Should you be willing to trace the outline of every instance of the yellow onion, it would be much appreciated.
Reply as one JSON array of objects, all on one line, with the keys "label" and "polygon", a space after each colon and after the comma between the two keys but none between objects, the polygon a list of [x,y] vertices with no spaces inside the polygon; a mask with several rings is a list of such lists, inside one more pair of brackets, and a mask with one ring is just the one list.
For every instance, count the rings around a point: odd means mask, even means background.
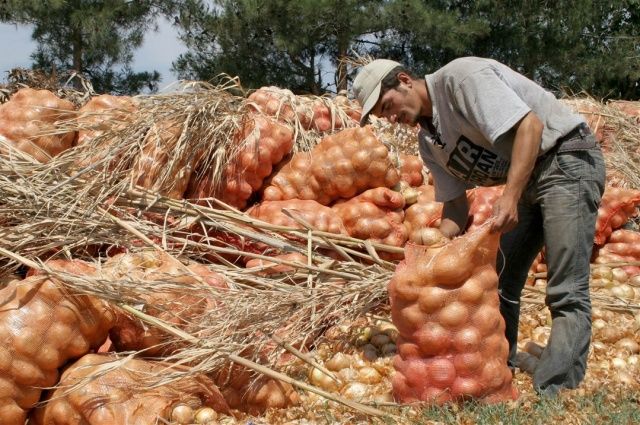
[{"label": "yellow onion", "polygon": [[361,400],[365,398],[368,394],[368,390],[369,390],[368,386],[360,382],[351,382],[345,386],[341,392],[343,396],[352,400]]},{"label": "yellow onion", "polygon": [[339,379],[343,382],[350,382],[357,381],[358,375],[358,374],[357,370],[351,367],[340,370],[337,375]]},{"label": "yellow onion", "polygon": [[397,351],[397,347],[395,343],[388,343],[381,347],[380,351],[383,356],[394,355]]},{"label": "yellow onion", "polygon": [[216,411],[209,407],[205,407],[198,410],[195,415],[195,424],[208,424],[212,423],[216,420],[218,416]]},{"label": "yellow onion", "polygon": [[619,357],[614,357],[611,361],[611,365],[616,369],[625,369],[627,368],[627,364],[625,360]]},{"label": "yellow onion", "polygon": [[194,413],[191,407],[184,404],[179,404],[174,406],[171,414],[171,420],[180,424],[189,424],[193,422],[194,418]]},{"label": "yellow onion", "polygon": [[388,335],[387,335],[383,333],[380,333],[373,336],[372,336],[371,340],[371,344],[378,348],[382,348],[384,345],[388,344],[391,340]]},{"label": "yellow onion", "polygon": [[323,372],[313,367],[309,375],[309,379],[312,384],[317,386],[325,390],[329,391],[333,391],[338,389],[338,383],[326,374]]},{"label": "yellow onion", "polygon": [[607,345],[600,341],[595,341],[591,344],[595,351],[596,350],[601,351],[601,350],[605,350],[607,349]]},{"label": "yellow onion", "polygon": [[371,344],[368,344],[363,347],[363,355],[364,359],[365,359],[372,362],[378,359],[378,352],[376,348],[376,347]]},{"label": "yellow onion", "polygon": [[636,275],[635,275],[629,278],[629,284],[633,285],[634,286],[640,286],[640,274]]},{"label": "yellow onion", "polygon": [[375,368],[366,366],[368,367],[359,368],[358,373],[358,381],[365,384],[376,384],[382,381],[382,377],[380,374]]},{"label": "yellow onion", "polygon": [[635,292],[632,287],[626,284],[622,283],[611,288],[610,291],[612,295],[620,298],[631,299],[635,298]]},{"label": "yellow onion", "polygon": [[590,281],[590,286],[593,288],[611,288],[613,285],[613,281],[609,279],[595,278]]},{"label": "yellow onion", "polygon": [[613,280],[613,274],[611,268],[607,266],[597,265],[598,266],[594,266],[591,270],[591,277],[594,279],[602,279],[609,280],[609,281]]},{"label": "yellow onion", "polygon": [[594,320],[592,324],[593,329],[596,330],[601,330],[608,326],[606,321],[604,319],[600,318]]},{"label": "yellow onion", "polygon": [[325,366],[328,370],[335,371],[339,371],[346,368],[350,367],[351,363],[351,359],[345,354],[340,352],[336,352],[332,358],[325,362]]},{"label": "yellow onion", "polygon": [[622,283],[627,281],[629,277],[627,273],[624,269],[620,268],[613,268],[612,271],[612,277],[613,281]]},{"label": "yellow onion", "polygon": [[640,356],[636,355],[632,355],[627,358],[627,363],[630,367],[635,368],[637,368],[640,363]]}]

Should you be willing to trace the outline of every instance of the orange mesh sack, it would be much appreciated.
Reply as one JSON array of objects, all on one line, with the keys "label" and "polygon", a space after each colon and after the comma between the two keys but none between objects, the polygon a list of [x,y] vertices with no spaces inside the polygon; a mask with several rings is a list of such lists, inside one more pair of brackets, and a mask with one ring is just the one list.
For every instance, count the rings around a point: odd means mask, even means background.
[{"label": "orange mesh sack", "polygon": [[[640,261],[640,233],[630,230],[620,229],[612,232],[608,242],[598,251],[598,255],[594,262],[600,264],[620,262],[633,262]],[[640,266],[623,266],[622,269],[630,276],[634,276],[640,274]]]},{"label": "orange mesh sack", "polygon": [[606,187],[597,215],[594,242],[598,245],[603,245],[611,234],[613,230],[620,228],[627,222],[630,217],[637,215],[637,207],[640,203],[640,190]]},{"label": "orange mesh sack", "polygon": [[281,200],[294,199],[315,200],[321,204],[328,205],[339,198],[348,199],[365,190],[378,187],[394,187],[399,181],[399,175],[392,162],[387,148],[375,136],[369,127],[347,129],[326,137],[308,153],[298,153],[273,176],[263,195],[263,200]]},{"label": "orange mesh sack", "polygon": [[213,165],[202,172],[195,174],[189,185],[186,197],[192,199],[201,199],[216,197],[237,208],[244,209],[250,196],[262,187],[264,179],[272,173],[273,166],[279,163],[291,150],[293,146],[293,133],[290,128],[262,115],[252,114],[238,131],[234,139],[239,147],[239,152],[224,169],[221,182],[214,181],[214,170]]},{"label": "orange mesh sack", "polygon": [[[69,294],[58,280],[39,276],[34,276],[21,281],[13,281],[0,290],[0,342],[0,422],[4,425],[23,425],[28,411],[39,401],[42,388],[53,386],[58,380],[58,369],[69,360],[83,356],[93,348],[97,348],[105,341],[108,331],[115,319],[115,315],[107,305],[100,300],[91,296]],[[75,261],[70,268],[78,273],[89,274],[94,269]],[[63,266],[58,263],[58,270]]]},{"label": "orange mesh sack", "polygon": [[[49,134],[54,132],[56,122],[71,118],[75,109],[71,102],[59,98],[49,91],[45,90],[35,90],[28,88],[23,88],[14,94],[9,101],[0,106],[0,135],[7,139],[13,147],[28,154],[39,162],[45,163],[51,158],[72,147],[76,136],[76,132],[70,132],[63,134]],[[6,150],[0,146],[0,151]]]},{"label": "orange mesh sack", "polygon": [[[160,319],[179,329],[188,330],[189,323],[210,308],[219,307],[217,301],[210,296],[206,298],[204,290],[194,290],[194,286],[201,282],[214,288],[225,289],[226,285],[222,276],[197,263],[185,265],[166,255],[143,252],[135,254],[120,254],[108,259],[103,268],[105,275],[118,279],[142,280],[159,283],[185,286],[185,291],[181,293],[175,290],[169,291],[160,289],[146,295],[143,312],[149,315]],[[126,313],[119,311],[116,322],[110,331],[110,337],[117,350],[128,350],[132,351],[145,350],[145,355],[152,356],[169,354],[178,348],[166,334],[156,327],[150,327]]]},{"label": "orange mesh sack", "polygon": [[384,187],[368,190],[349,200],[336,203],[332,208],[342,220],[349,235],[361,239],[367,239],[377,242],[398,247],[404,245],[407,239],[407,230],[403,223],[404,215],[404,197],[399,193]]},{"label": "orange mesh sack", "polygon": [[392,381],[395,398],[401,402],[424,401],[437,404],[471,398],[489,402],[497,402],[517,398],[517,393],[512,384],[512,374],[507,365],[508,343],[504,335],[505,325],[499,310],[498,279],[495,269],[496,254],[499,242],[499,233],[491,234],[486,226],[439,247],[428,248],[409,245],[405,248],[405,259],[397,268],[388,288],[390,296],[392,319],[399,331],[398,354],[394,359],[395,374]]},{"label": "orange mesh sack", "polygon": [[493,206],[498,198],[502,195],[504,188],[503,184],[502,186],[486,187],[481,187],[475,188],[468,192],[469,212],[469,222],[467,227],[467,231],[472,231],[476,229],[486,222],[491,217],[493,210]]},{"label": "orange mesh sack", "polygon": [[405,211],[404,223],[408,233],[408,239],[414,243],[424,245],[431,245],[431,241],[434,235],[433,229],[438,228],[441,220],[443,204],[435,201],[435,194],[434,187],[429,185],[424,185],[417,188],[419,194],[415,203],[407,208]]},{"label": "orange mesh sack", "polygon": [[424,181],[423,169],[424,165],[422,159],[418,156],[399,153],[400,179],[413,187],[417,187],[422,185]]},{"label": "orange mesh sack", "polygon": [[295,217],[305,220],[313,229],[325,232],[340,234],[347,234],[341,218],[330,208],[320,204],[312,200],[306,200],[293,199],[284,201],[265,201],[251,208],[248,212],[250,216],[275,225],[284,226],[302,229],[304,227],[282,211],[285,209],[290,210]]},{"label": "orange mesh sack", "polygon": [[[267,276],[295,271],[298,268],[294,265],[284,264],[280,262],[261,259],[252,259],[246,262],[246,268],[260,268],[259,275]],[[276,255],[272,257],[276,260],[282,260],[287,262],[300,264],[300,267],[307,265],[307,256],[299,253],[289,253],[287,254]]]},{"label": "orange mesh sack", "polygon": [[78,131],[78,137],[77,144],[82,145],[99,136],[105,132],[113,128],[114,122],[119,123],[128,121],[128,117],[135,111],[135,105],[133,99],[128,96],[115,96],[104,94],[93,98],[86,103],[83,107],[78,110],[78,120],[82,129]]},{"label": "orange mesh sack", "polygon": [[[48,402],[33,412],[30,423],[34,425],[112,425],[169,423],[161,419],[170,420],[176,406],[186,406],[193,412],[202,407],[209,407],[218,412],[228,414],[229,408],[223,397],[211,380],[203,376],[189,376],[163,385],[145,388],[140,383],[165,371],[168,364],[125,357],[119,359],[114,356],[91,354],[85,356],[71,366],[63,373],[58,388],[50,392]],[[193,417],[189,422],[178,423],[194,423]],[[82,385],[74,390],[74,385]],[[94,375],[96,379],[88,379]]]}]

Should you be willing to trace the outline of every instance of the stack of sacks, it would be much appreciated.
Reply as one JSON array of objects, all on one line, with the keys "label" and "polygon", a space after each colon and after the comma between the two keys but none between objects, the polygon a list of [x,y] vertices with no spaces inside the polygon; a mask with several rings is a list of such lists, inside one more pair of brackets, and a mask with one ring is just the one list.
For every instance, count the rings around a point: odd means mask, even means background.
[{"label": "stack of sacks", "polygon": [[[81,425],[90,424],[111,425],[134,424],[151,424],[171,420],[175,423],[193,423],[199,409],[207,407],[224,414],[230,414],[229,407],[213,382],[204,376],[190,376],[155,387],[143,388],[141,383],[165,371],[169,364],[125,357],[120,359],[114,356],[89,354],[73,364],[62,374],[59,387],[50,392],[47,403],[35,410],[30,422],[34,425]],[[81,385],[80,389],[68,391],[76,385]]]},{"label": "stack of sacks", "polygon": [[399,193],[387,188],[380,187],[368,190],[357,196],[348,200],[337,202],[332,208],[341,219],[349,235],[357,238],[398,247],[403,246],[407,239],[407,230],[403,223],[404,215],[403,208],[405,204],[404,197]]},{"label": "stack of sacks", "polygon": [[637,215],[637,208],[640,203],[640,190],[606,187],[598,212],[596,223],[596,228],[594,240],[596,245],[602,245],[607,241],[613,230],[621,228],[630,218]]},{"label": "stack of sacks", "polygon": [[293,215],[307,222],[315,230],[338,234],[347,234],[341,218],[330,208],[312,200],[308,200],[290,199],[285,201],[265,201],[255,206],[248,210],[248,215],[275,225],[303,229],[304,227],[288,215],[287,216],[282,210],[290,210]]},{"label": "stack of sacks", "polygon": [[191,180],[185,198],[197,200],[216,197],[230,205],[244,210],[251,195],[262,187],[264,179],[272,173],[273,166],[279,163],[291,150],[293,146],[293,132],[286,126],[279,123],[268,117],[256,114],[250,114],[234,138],[239,151],[223,170],[221,186],[215,180],[215,169],[213,165],[195,174]]},{"label": "stack of sacks", "polygon": [[[102,344],[115,320],[115,315],[112,309],[100,299],[91,296],[70,294],[60,281],[39,275],[35,275],[21,281],[13,281],[0,290],[0,342],[0,422],[4,425],[24,425],[28,411],[38,403],[43,388],[50,387],[58,382],[58,369],[70,360],[81,357]],[[78,275],[89,275],[95,272],[94,268],[83,262],[58,262],[50,264],[52,269]]]},{"label": "stack of sacks", "polygon": [[392,162],[387,148],[375,136],[370,127],[347,129],[322,139],[320,143],[308,153],[298,153],[272,177],[269,185],[264,189],[263,200],[280,200],[295,199],[314,200],[326,206],[341,198],[348,199],[365,190],[378,187],[394,187],[399,181],[399,175]]},{"label": "stack of sacks", "polygon": [[434,187],[429,185],[424,185],[417,188],[419,194],[415,203],[406,209],[404,223],[408,233],[409,240],[414,243],[424,245],[432,245],[434,242],[433,237],[438,235],[432,231],[440,226],[443,204],[435,201],[435,194]]},{"label": "stack of sacks", "polygon": [[[71,102],[59,98],[49,91],[45,90],[35,90],[28,88],[23,88],[16,92],[9,101],[0,106],[0,135],[7,139],[12,147],[29,155],[39,162],[46,163],[53,157],[72,147],[76,136],[75,131],[57,135],[56,122],[72,119],[75,108]],[[6,153],[7,149],[0,144],[0,152]]]},{"label": "stack of sacks", "polygon": [[389,285],[392,319],[400,334],[397,342],[398,354],[394,360],[395,375],[392,382],[395,399],[404,403],[423,401],[439,404],[454,400],[475,399],[488,402],[498,402],[516,398],[518,394],[512,384],[512,373],[507,365],[508,343],[504,335],[505,325],[499,310],[498,279],[495,269],[496,254],[499,242],[499,234],[490,232],[486,226],[441,246],[423,247],[409,244],[405,250],[405,259],[398,267]]}]

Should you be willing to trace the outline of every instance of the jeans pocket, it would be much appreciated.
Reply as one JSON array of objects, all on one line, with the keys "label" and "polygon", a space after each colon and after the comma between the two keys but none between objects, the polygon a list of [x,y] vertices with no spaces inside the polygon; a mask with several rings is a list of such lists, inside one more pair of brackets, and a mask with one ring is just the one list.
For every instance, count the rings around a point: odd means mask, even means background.
[{"label": "jeans pocket", "polygon": [[601,153],[598,149],[590,149],[588,150],[583,150],[559,152],[555,155],[554,161],[558,171],[571,180],[578,180],[599,181],[604,180],[604,164]]}]

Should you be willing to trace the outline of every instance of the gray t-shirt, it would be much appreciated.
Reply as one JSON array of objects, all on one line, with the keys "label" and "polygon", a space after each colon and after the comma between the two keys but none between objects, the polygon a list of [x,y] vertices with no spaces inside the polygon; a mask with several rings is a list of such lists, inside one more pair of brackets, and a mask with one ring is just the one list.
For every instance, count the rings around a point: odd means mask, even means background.
[{"label": "gray t-shirt", "polygon": [[580,115],[573,112],[542,87],[506,66],[494,60],[472,57],[467,57],[454,60],[425,78],[433,106],[432,123],[436,133],[430,132],[426,124],[422,123],[419,138],[419,148],[422,159],[433,174],[436,200],[442,202],[452,200],[474,186],[490,186],[505,183],[510,162],[514,136],[513,126],[532,110],[544,124],[540,156],[552,148],[558,139],[567,134],[585,120]]}]

